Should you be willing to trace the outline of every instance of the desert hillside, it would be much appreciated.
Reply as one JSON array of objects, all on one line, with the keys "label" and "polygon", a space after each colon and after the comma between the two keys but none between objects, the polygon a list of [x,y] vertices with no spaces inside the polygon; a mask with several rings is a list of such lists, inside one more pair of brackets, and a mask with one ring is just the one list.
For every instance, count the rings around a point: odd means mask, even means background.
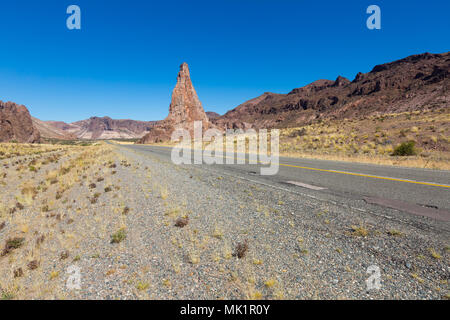
[{"label": "desert hillside", "polygon": [[135,139],[140,138],[143,136],[155,125],[156,121],[141,121],[126,119],[113,119],[106,117],[92,117],[88,119],[71,123],[67,123],[59,121],[46,121],[45,125],[58,131],[62,131],[64,134],[69,135],[78,139],[100,140],[101,139]]},{"label": "desert hillside", "polygon": [[287,94],[265,93],[258,97],[243,103],[212,122],[224,128],[243,128],[251,126],[258,128],[281,128],[294,127],[309,124],[319,119],[357,119],[375,115],[428,110],[448,109],[450,105],[450,52],[440,54],[427,53],[415,55],[393,62],[375,66],[369,73],[358,73],[352,81],[340,76],[335,80],[318,80],[304,87],[294,89]]},{"label": "desert hillside", "polygon": [[77,137],[76,136],[61,129],[56,126],[54,126],[51,122],[43,121],[34,117],[30,117],[32,118],[33,125],[39,132],[42,138],[52,139],[71,140],[77,139]]}]

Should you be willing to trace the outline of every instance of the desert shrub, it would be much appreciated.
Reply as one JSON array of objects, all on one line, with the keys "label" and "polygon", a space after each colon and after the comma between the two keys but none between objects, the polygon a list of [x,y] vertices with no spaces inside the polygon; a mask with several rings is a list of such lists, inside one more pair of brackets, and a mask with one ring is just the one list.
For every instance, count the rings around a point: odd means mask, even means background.
[{"label": "desert shrub", "polygon": [[5,244],[3,251],[2,250],[1,256],[5,256],[6,255],[15,249],[17,249],[21,247],[24,244],[25,240],[24,238],[11,238],[13,239],[8,239]]},{"label": "desert shrub", "polygon": [[415,155],[418,153],[417,152],[415,148],[415,141],[407,141],[409,142],[404,142],[402,143],[393,150],[392,156],[408,156]]},{"label": "desert shrub", "polygon": [[181,217],[176,220],[175,225],[177,227],[182,228],[188,224],[189,222],[189,218],[187,217]]},{"label": "desert shrub", "polygon": [[111,235],[111,243],[119,243],[123,241],[126,237],[126,233],[124,229],[123,229],[118,230],[118,231]]},{"label": "desert shrub", "polygon": [[238,257],[239,259],[244,258],[248,250],[248,242],[246,239],[244,242],[238,243],[236,247],[235,252],[233,255]]}]

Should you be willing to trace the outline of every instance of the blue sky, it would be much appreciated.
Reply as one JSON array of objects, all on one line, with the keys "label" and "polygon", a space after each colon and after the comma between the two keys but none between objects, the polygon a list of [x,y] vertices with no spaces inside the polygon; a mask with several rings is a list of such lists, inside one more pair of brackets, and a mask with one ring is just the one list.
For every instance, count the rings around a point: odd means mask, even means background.
[{"label": "blue sky", "polygon": [[[76,121],[90,117],[107,115],[113,118],[129,118],[139,120],[158,120],[167,116],[171,93],[175,84],[179,65],[185,61],[190,65],[193,82],[205,110],[223,113],[243,102],[267,91],[285,93],[319,79],[335,79],[339,74],[352,79],[358,71],[367,72],[375,65],[423,52],[441,53],[450,50],[450,0],[413,1],[397,0],[382,1],[378,0],[316,1],[217,0],[201,1],[194,0],[174,1],[129,0],[125,1],[67,0],[16,0],[0,2],[0,100],[9,100],[26,105],[34,116],[44,120]],[[372,4],[380,5],[382,16],[382,30],[368,30],[366,26],[366,8]],[[81,30],[68,30],[66,26],[66,8],[72,4],[79,5],[82,15]]]}]

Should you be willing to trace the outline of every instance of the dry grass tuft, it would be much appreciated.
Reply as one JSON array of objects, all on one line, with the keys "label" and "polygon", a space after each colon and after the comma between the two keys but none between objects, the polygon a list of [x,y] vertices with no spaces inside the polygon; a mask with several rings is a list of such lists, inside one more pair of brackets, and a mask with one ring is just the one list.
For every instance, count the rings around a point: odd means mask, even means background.
[{"label": "dry grass tuft", "polygon": [[126,232],[124,228],[122,228],[118,230],[118,231],[111,235],[111,243],[116,244],[122,242],[126,237]]},{"label": "dry grass tuft", "polygon": [[362,225],[358,226],[355,225],[351,226],[352,234],[353,235],[359,237],[364,237],[368,236],[369,232],[368,229],[367,229]]}]

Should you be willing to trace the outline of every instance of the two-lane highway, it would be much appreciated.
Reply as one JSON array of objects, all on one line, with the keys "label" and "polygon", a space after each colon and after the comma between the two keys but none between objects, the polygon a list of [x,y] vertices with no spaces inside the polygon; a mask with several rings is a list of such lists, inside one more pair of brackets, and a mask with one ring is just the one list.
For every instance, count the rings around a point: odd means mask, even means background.
[{"label": "two-lane highway", "polygon": [[[305,192],[320,192],[355,199],[364,199],[370,203],[386,206],[411,213],[431,217],[440,220],[450,221],[450,171],[410,168],[346,162],[310,159],[280,157],[279,172],[274,176],[261,176],[259,168],[261,165],[203,165],[230,174],[253,176],[271,185],[284,185],[289,184],[295,186]],[[167,147],[140,145],[124,145],[124,147],[149,153],[170,161],[171,153],[171,148]]]}]

